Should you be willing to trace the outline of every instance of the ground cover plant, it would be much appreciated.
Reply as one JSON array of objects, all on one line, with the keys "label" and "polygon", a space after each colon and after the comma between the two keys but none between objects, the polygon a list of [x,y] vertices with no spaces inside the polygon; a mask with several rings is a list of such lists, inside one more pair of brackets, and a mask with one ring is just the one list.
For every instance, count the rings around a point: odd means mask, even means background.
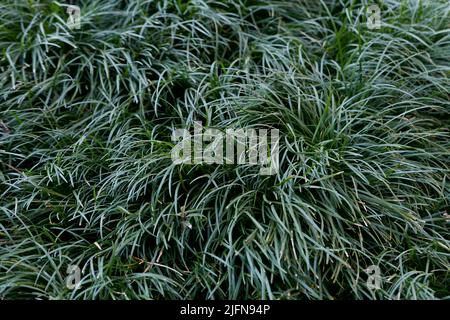
[{"label": "ground cover plant", "polygon": [[[391,0],[221,0],[80,0],[80,29],[68,25],[67,4],[48,0],[2,0],[0,7],[0,298],[7,299],[444,299],[449,298],[450,108],[449,100],[450,50],[449,1]],[[246,165],[175,165],[171,158],[173,129],[191,127],[195,120],[213,128],[272,128],[280,130],[278,174],[261,176],[257,167]],[[376,4],[381,12],[381,28],[368,28],[367,7]],[[73,266],[80,268],[82,278],[75,289],[67,285],[67,276]],[[372,288],[369,269],[379,272],[380,286]]]}]

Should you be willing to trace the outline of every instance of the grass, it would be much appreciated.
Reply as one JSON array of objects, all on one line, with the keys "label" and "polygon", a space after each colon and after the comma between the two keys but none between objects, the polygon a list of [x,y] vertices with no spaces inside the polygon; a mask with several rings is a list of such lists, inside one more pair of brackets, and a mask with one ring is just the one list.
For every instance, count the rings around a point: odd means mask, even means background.
[{"label": "grass", "polygon": [[[81,29],[69,29],[65,4],[47,0],[2,0],[0,14],[0,299],[448,299],[450,295],[449,233],[450,175],[450,28],[450,6],[448,1],[390,0],[381,1],[351,0],[193,0],[77,1],[81,9]],[[280,172],[274,176],[261,176],[257,167],[246,165],[174,165],[170,158],[172,129],[192,126],[195,120],[218,129],[260,127],[280,129]],[[382,25],[378,31],[366,27],[366,8],[375,2],[381,7]],[[82,270],[80,287],[75,291],[66,287],[67,267],[76,264]],[[374,264],[381,269],[382,287],[374,291],[367,286],[366,269]]]}]

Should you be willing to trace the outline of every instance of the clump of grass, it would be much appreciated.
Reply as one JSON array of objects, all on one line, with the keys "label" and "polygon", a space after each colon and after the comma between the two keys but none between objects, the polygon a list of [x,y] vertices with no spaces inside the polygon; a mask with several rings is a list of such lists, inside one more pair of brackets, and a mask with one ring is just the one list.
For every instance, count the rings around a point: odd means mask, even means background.
[{"label": "clump of grass", "polygon": [[[80,1],[81,29],[68,29],[64,4],[48,0],[30,1],[3,0],[0,13],[0,297],[44,299],[160,299],[166,298],[249,299],[449,299],[450,107],[449,101],[450,39],[448,26],[450,6],[447,1],[392,0],[378,1],[382,14],[381,30],[369,30],[366,26],[366,8],[373,2],[352,0],[292,1],[252,0]],[[172,129],[193,125],[194,120],[219,129],[261,126],[280,129],[280,172],[273,176],[261,176],[257,168],[244,165],[174,165],[170,157]],[[80,287],[74,291],[66,287],[67,265],[78,265],[82,270]],[[379,266],[382,278],[381,289],[368,289],[366,267]]]}]

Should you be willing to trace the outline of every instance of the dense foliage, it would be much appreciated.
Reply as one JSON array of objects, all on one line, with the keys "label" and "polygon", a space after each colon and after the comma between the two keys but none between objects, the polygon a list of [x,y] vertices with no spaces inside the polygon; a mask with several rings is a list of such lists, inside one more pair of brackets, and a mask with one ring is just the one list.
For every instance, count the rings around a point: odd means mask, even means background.
[{"label": "dense foliage", "polygon": [[[2,0],[0,7],[0,299],[162,299],[166,298],[247,299],[441,299],[450,297],[449,265],[450,233],[450,93],[450,3],[446,0],[284,0],[92,0],[80,1],[81,29],[68,28],[66,4],[48,0]],[[277,175],[261,176],[257,167],[246,165],[175,165],[170,158],[172,129],[192,126],[195,120],[219,129],[261,127],[280,129],[280,171]],[[375,2],[381,8],[381,29],[368,29],[366,8]],[[82,269],[80,286],[76,291],[66,287],[67,267],[75,264]],[[382,278],[381,289],[373,290],[367,286],[367,267],[379,266]]]}]

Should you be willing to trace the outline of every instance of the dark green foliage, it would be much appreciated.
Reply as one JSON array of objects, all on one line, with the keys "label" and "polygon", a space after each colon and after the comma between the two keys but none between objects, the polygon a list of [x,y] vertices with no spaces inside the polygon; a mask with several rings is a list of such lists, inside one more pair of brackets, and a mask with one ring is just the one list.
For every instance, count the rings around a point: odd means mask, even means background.
[{"label": "dark green foliage", "polygon": [[[366,28],[366,8],[373,2],[362,0],[190,0],[81,1],[81,29],[68,29],[65,6],[49,0],[2,0],[0,7],[0,297],[44,299],[157,299],[169,298],[246,299],[449,299],[450,110],[450,38],[448,1],[391,0],[379,1],[383,22],[380,31]],[[260,176],[258,168],[245,165],[174,165],[170,158],[172,129],[192,126],[195,119],[219,129],[261,126],[280,129],[280,172],[273,176]],[[366,286],[366,267],[379,265],[383,278],[381,290],[371,290]],[[78,265],[83,271],[79,290],[66,288],[67,265]]]}]

